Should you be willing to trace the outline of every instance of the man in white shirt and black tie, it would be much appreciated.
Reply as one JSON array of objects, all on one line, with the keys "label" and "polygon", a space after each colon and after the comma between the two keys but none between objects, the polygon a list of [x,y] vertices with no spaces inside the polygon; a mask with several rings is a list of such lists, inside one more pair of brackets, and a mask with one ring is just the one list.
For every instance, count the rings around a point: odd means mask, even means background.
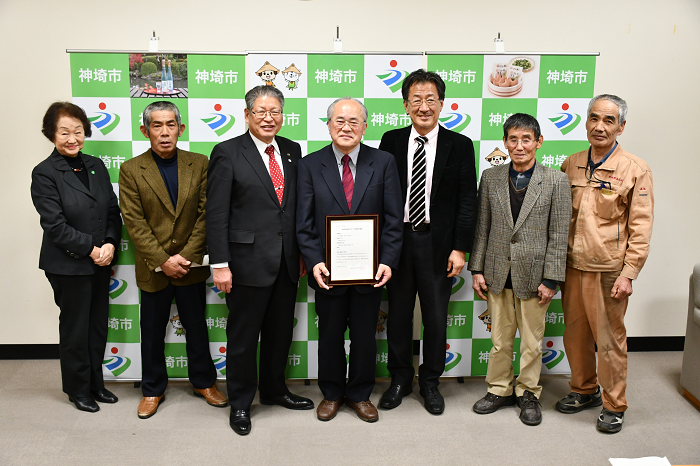
[{"label": "man in white shirt and black tie", "polygon": [[411,118],[413,125],[384,133],[379,149],[395,155],[404,203],[404,242],[399,265],[387,286],[389,301],[389,318],[387,324],[387,335],[389,350],[388,368],[392,375],[392,382],[380,401],[380,408],[392,409],[400,405],[402,398],[412,392],[412,381],[415,374],[413,366],[413,317],[416,293],[420,300],[423,325],[423,362],[419,369],[419,386],[426,410],[432,414],[441,414],[444,410],[444,400],[437,387],[445,366],[447,309],[453,280],[464,268],[466,252],[470,252],[476,216],[476,176],[473,143],[468,137],[443,128],[438,123],[445,96],[445,83],[438,74],[420,69],[411,73],[402,83],[402,95],[406,112]]}]

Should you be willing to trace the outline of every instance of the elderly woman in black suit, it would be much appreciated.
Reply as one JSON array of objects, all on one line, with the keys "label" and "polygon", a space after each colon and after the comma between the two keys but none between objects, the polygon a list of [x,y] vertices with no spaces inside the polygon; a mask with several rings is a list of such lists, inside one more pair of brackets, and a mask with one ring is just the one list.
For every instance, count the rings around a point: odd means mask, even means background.
[{"label": "elderly woman in black suit", "polygon": [[94,412],[100,410],[95,400],[107,403],[116,403],[118,398],[104,387],[102,368],[108,328],[108,293],[112,264],[116,262],[115,246],[121,241],[121,218],[117,198],[113,191],[108,172],[101,160],[81,152],[85,137],[91,137],[91,125],[85,113],[80,107],[68,102],[57,102],[51,105],[44,116],[42,132],[56,146],[50,156],[35,167],[32,173],[31,196],[36,209],[39,213],[43,236],[38,268],[43,269],[53,289],[55,302],[60,307],[59,330],[59,348],[63,390],[79,410]]}]

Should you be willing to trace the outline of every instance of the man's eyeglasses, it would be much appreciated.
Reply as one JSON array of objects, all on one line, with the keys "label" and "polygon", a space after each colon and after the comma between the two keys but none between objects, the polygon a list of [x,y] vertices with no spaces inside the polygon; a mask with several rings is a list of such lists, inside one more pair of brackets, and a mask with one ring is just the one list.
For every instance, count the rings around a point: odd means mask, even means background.
[{"label": "man's eyeglasses", "polygon": [[340,118],[336,118],[338,119],[331,120],[333,125],[338,129],[342,129],[346,124],[350,126],[351,129],[356,129],[360,127],[364,122],[359,120],[353,119],[347,120]]},{"label": "man's eyeglasses", "polygon": [[531,139],[507,139],[506,144],[508,147],[514,149],[520,144],[525,148],[531,147],[535,142],[535,140]]},{"label": "man's eyeglasses", "polygon": [[264,111],[261,110],[256,112],[254,111],[250,111],[250,113],[254,115],[255,118],[260,120],[264,118],[268,115],[272,117],[272,118],[276,118],[283,114],[280,110]]},{"label": "man's eyeglasses", "polygon": [[422,106],[423,102],[424,103],[429,107],[434,107],[441,101],[438,99],[434,99],[430,98],[428,99],[415,99],[410,101],[411,106],[418,108]]}]

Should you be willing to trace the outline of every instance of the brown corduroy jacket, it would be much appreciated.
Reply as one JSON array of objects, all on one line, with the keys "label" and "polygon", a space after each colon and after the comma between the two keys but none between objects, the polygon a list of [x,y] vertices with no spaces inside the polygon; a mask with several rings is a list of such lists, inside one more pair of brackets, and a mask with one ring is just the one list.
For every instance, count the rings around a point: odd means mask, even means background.
[{"label": "brown corduroy jacket", "polygon": [[176,208],[174,208],[159,169],[150,150],[122,164],[119,177],[119,197],[126,229],[135,247],[136,255],[135,273],[138,287],[142,290],[152,292],[161,290],[171,283],[177,286],[189,285],[206,280],[210,273],[209,267],[192,267],[187,275],[179,279],[170,278],[163,271],[155,272],[156,268],[168,260],[172,255],[179,254],[194,263],[201,263],[205,252],[206,239],[205,224],[205,208],[208,159],[203,154],[192,153],[178,149],[178,196]]}]

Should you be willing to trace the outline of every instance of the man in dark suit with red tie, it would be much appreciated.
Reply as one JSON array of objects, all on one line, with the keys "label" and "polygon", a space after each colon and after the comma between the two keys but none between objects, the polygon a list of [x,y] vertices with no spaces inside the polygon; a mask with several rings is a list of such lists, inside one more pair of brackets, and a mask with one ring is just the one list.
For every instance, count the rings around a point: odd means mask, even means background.
[{"label": "man in dark suit with red tie", "polygon": [[[276,135],[282,127],[284,99],[282,92],[271,86],[257,86],[246,93],[245,121],[249,126],[249,132],[219,144],[213,149],[209,166],[206,211],[207,241],[215,286],[225,292],[229,315],[227,327],[227,389],[231,406],[230,425],[237,434],[246,435],[251,431],[250,406],[259,387],[261,404],[282,406],[289,409],[311,409],[315,406],[311,400],[290,393],[285,384],[285,370],[292,337],[297,286],[299,277],[306,274],[306,268],[301,260],[295,230],[297,164],[301,157],[300,144]],[[259,386],[257,357],[258,337],[260,335]]]},{"label": "man in dark suit with red tie", "polygon": [[[300,248],[306,263],[313,268],[313,277],[308,280],[315,292],[316,309],[319,319],[319,347],[318,383],[324,397],[317,410],[317,417],[324,422],[332,419],[345,401],[363,421],[372,422],[379,420],[377,410],[369,399],[375,382],[376,349],[375,334],[383,285],[392,277],[392,271],[398,264],[402,240],[401,197],[396,163],[391,155],[360,143],[366,129],[367,111],[363,104],[356,99],[347,97],[336,100],[329,106],[327,123],[333,143],[299,161],[298,185],[297,234]],[[329,287],[324,280],[329,273],[325,263],[326,238],[325,231],[325,216],[345,214],[379,214],[378,263],[375,285],[354,285]],[[344,343],[344,333],[350,327],[351,350],[347,367]]]},{"label": "man in dark suit with red tie", "polygon": [[413,318],[416,292],[420,300],[423,326],[423,362],[419,369],[419,386],[426,410],[434,415],[444,412],[444,400],[438,389],[439,378],[444,371],[445,363],[447,311],[453,278],[459,275],[465,264],[465,254],[470,251],[476,218],[477,197],[474,152],[472,141],[468,137],[443,128],[438,123],[445,96],[445,83],[438,74],[420,69],[411,73],[402,84],[403,105],[413,121],[410,127],[393,130],[384,134],[379,148],[393,154],[396,158],[403,199],[404,244],[399,265],[391,282],[387,285],[389,301],[389,322],[387,329],[389,355],[388,368],[392,375],[392,383],[380,400],[380,408],[391,409],[400,405],[402,398],[412,392],[412,382],[414,375],[412,346],[413,340]]}]

